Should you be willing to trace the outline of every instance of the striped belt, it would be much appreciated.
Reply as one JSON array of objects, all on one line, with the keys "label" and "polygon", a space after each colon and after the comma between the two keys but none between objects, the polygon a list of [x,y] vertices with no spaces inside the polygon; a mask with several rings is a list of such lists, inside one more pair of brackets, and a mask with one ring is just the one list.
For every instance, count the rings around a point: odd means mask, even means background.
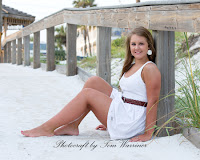
[{"label": "striped belt", "polygon": [[124,103],[134,104],[137,105],[145,107],[147,106],[147,102],[140,101],[126,98],[122,96],[122,99]]}]

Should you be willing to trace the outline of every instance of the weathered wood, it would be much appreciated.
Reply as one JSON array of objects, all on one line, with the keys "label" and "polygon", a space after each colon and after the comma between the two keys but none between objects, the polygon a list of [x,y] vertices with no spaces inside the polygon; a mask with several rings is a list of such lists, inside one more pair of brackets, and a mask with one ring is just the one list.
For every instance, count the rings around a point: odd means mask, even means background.
[{"label": "weathered wood", "polygon": [[34,35],[33,50],[33,68],[35,69],[40,68],[40,32],[35,32]]},{"label": "weathered wood", "polygon": [[45,19],[41,19],[41,20],[36,22],[29,25],[23,29],[23,36],[29,35],[35,32],[43,30],[47,28],[50,28],[55,26],[58,25],[65,23],[64,18],[64,12],[63,10],[61,11],[56,13],[44,18]]},{"label": "weathered wood", "polygon": [[67,63],[67,67],[66,65],[67,69],[66,74],[68,76],[72,76],[77,74],[77,65],[76,48],[76,44],[77,30],[77,26],[72,24],[67,24],[67,31],[66,35],[67,39],[66,45],[67,61],[66,59]]},{"label": "weathered wood", "polygon": [[8,56],[7,47],[7,43],[4,48],[4,52],[3,63],[7,63],[8,61]]},{"label": "weathered wood", "polygon": [[111,83],[111,28],[107,27],[97,27],[97,75],[104,79],[105,80],[109,83]]},{"label": "weathered wood", "polygon": [[22,37],[23,29],[10,35],[5,38],[7,39],[3,41],[2,45],[4,46],[6,42],[14,40]]},{"label": "weathered wood", "polygon": [[12,64],[16,64],[16,40],[13,40],[12,43],[12,49],[11,60]]},{"label": "weathered wood", "polygon": [[54,40],[55,42],[54,33],[54,27],[50,27],[52,28],[47,28],[47,66],[46,70],[48,71],[52,71],[55,70],[55,44]]},{"label": "weathered wood", "polygon": [[134,28],[138,26],[143,26],[149,29],[156,30],[170,31],[199,32],[200,34],[200,3],[192,3],[188,2],[188,4],[183,4],[179,3],[175,4],[171,4],[167,3],[167,5],[163,4],[155,5],[150,6],[150,5],[146,6],[146,4],[141,3],[134,5],[129,5],[131,6],[126,8],[120,7],[101,8],[81,9],[64,9],[41,20],[29,25],[21,30],[7,37],[5,42],[4,40],[3,45],[4,46],[6,42],[11,41],[17,38],[31,34],[45,29],[50,28],[63,23],[82,25],[100,26],[109,27]]},{"label": "weathered wood", "polygon": [[26,36],[24,38],[24,66],[30,66],[30,35]]},{"label": "weathered wood", "polygon": [[17,56],[17,65],[21,65],[22,63],[22,38],[20,38],[18,39],[18,43]]},{"label": "weathered wood", "polygon": [[[161,126],[168,120],[172,117],[174,109],[174,103],[175,99],[174,95],[175,91],[175,61],[174,63],[175,57],[175,35],[173,31],[153,31],[153,34],[156,46],[157,55],[156,62],[159,69],[161,73],[161,86],[160,99],[164,98],[164,99],[159,102],[157,116],[157,126]],[[167,133],[164,128],[163,131],[158,135],[161,136],[167,136]],[[163,127],[167,127],[172,126],[174,124],[170,123]],[[173,132],[169,133],[173,135]],[[170,95],[169,97],[166,96]],[[168,98],[166,98],[163,97],[167,97]]]},{"label": "weathered wood", "polygon": [[7,45],[8,59],[8,63],[11,63],[11,42],[8,42]]},{"label": "weathered wood", "polygon": [[79,67],[77,67],[77,72],[80,78],[85,82],[91,77],[95,75],[91,75],[93,74],[87,72],[81,68]]}]

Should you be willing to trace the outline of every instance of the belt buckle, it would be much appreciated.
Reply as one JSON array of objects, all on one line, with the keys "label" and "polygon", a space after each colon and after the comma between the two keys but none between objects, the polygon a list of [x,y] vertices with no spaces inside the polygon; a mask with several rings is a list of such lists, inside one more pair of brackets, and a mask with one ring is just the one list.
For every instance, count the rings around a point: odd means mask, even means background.
[{"label": "belt buckle", "polygon": [[124,98],[123,96],[122,98],[125,103],[126,100],[125,96]]}]

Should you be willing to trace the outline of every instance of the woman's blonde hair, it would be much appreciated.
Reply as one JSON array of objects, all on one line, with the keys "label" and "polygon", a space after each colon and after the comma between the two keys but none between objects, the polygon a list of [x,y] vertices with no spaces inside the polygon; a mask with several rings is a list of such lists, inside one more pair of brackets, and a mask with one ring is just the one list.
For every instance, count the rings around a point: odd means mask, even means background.
[{"label": "woman's blonde hair", "polygon": [[124,63],[122,71],[120,78],[121,80],[121,78],[125,72],[126,72],[131,68],[134,58],[131,53],[130,48],[130,42],[132,35],[135,35],[133,34],[140,36],[145,37],[147,41],[149,49],[152,51],[152,55],[147,55],[149,60],[153,62],[155,62],[156,52],[155,48],[154,47],[154,43],[153,38],[150,32],[145,28],[141,26],[141,27],[136,28],[131,32],[128,34],[126,41],[126,54]]}]

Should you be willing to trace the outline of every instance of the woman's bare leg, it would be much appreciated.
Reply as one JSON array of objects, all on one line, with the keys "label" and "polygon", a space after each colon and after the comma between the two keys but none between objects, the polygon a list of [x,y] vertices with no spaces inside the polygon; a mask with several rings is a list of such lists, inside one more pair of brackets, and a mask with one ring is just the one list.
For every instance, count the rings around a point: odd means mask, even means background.
[{"label": "woman's bare leg", "polygon": [[68,124],[73,121],[80,117],[82,114],[89,110],[92,110],[93,112],[99,120],[103,125],[107,126],[107,116],[110,104],[112,100],[109,96],[101,92],[94,89],[89,88],[85,88],[69,103],[56,115],[52,118],[40,126],[31,130],[23,131],[22,132],[23,135],[32,137],[45,136],[52,136],[55,129],[63,125]]},{"label": "woman's bare leg", "polygon": [[[111,96],[110,95],[112,91],[112,88],[106,81],[99,77],[95,76],[94,76],[90,78],[86,82],[83,88],[83,89],[87,88],[91,88],[99,91],[107,95],[107,96]],[[57,135],[79,135],[79,131],[78,127],[81,122],[84,118],[89,112],[90,110],[88,109],[80,118],[69,124],[64,124],[66,125],[62,126],[54,131],[54,134]]]}]

